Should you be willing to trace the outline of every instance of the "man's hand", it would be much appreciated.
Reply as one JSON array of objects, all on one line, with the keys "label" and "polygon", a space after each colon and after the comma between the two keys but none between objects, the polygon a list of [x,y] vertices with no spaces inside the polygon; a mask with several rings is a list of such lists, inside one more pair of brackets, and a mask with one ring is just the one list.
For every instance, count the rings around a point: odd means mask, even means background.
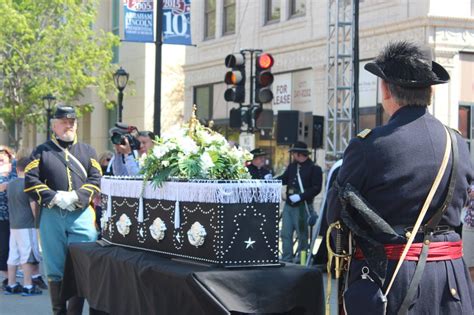
[{"label": "man's hand", "polygon": [[301,198],[299,194],[293,194],[288,197],[292,203],[296,203],[302,200],[301,199]]},{"label": "man's hand", "polygon": [[124,155],[128,155],[128,154],[132,153],[132,151],[129,142],[127,138],[124,138],[124,140],[125,144],[114,144],[116,152],[120,153]]},{"label": "man's hand", "polygon": [[3,183],[1,184],[0,185],[0,192],[2,192],[6,191],[8,185],[7,183]]},{"label": "man's hand", "polygon": [[78,200],[77,192],[73,191],[58,191],[52,203],[58,206],[59,208],[64,209],[70,211],[74,211],[75,209],[75,204]]},{"label": "man's hand", "polygon": [[268,173],[270,174],[266,174],[264,177],[265,180],[272,180],[273,179],[272,174]]}]

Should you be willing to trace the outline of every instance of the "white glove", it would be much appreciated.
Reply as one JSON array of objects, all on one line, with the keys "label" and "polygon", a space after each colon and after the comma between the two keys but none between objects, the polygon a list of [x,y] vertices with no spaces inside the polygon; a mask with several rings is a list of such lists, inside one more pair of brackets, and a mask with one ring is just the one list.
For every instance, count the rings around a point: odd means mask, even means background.
[{"label": "white glove", "polygon": [[300,195],[298,194],[293,194],[289,196],[289,200],[290,199],[292,203],[296,203],[300,201],[301,199]]},{"label": "white glove", "polygon": [[62,209],[68,210],[71,211],[75,210],[75,208],[74,204],[78,201],[78,197],[76,192],[74,191],[67,192],[65,191],[58,191],[58,192],[55,197],[55,199],[58,198],[55,202],[56,205]]},{"label": "white glove", "polygon": [[272,180],[273,179],[272,174],[268,173],[270,174],[266,174],[264,177],[265,180]]}]

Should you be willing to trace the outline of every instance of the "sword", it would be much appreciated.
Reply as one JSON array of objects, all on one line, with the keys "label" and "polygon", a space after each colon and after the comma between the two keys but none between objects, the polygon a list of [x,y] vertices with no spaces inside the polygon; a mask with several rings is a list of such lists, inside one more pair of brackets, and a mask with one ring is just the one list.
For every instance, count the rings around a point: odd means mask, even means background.
[{"label": "sword", "polygon": [[[337,284],[338,314],[345,314],[343,304],[343,294],[345,290],[346,276],[349,269],[351,256],[350,245],[350,235],[349,231],[339,220],[329,225],[326,237],[326,243],[328,251],[327,280],[326,315],[330,315],[330,301],[332,289],[331,285],[332,283],[332,277],[331,273],[332,269],[332,263],[334,259],[335,280],[337,280]],[[335,236],[335,250],[331,246],[331,234],[334,230]]]}]

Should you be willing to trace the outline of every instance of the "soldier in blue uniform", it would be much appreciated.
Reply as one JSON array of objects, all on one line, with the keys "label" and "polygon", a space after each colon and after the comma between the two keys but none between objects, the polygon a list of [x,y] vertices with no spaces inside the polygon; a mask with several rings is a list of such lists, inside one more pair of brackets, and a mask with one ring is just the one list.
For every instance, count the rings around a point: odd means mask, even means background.
[{"label": "soldier in blue uniform", "polygon": [[[38,202],[41,208],[39,226],[41,240],[53,311],[54,314],[66,314],[66,302],[60,299],[61,285],[68,244],[75,242],[88,242],[96,240],[98,234],[94,224],[95,220],[95,212],[91,205],[95,194],[99,193],[100,179],[102,174],[101,167],[97,161],[95,150],[89,145],[77,142],[77,119],[74,107],[64,106],[58,106],[52,121],[52,129],[54,133],[52,139],[38,146],[32,154],[31,161],[25,169],[25,190],[32,198]],[[68,301],[67,314],[82,314],[83,300],[75,296]]]},{"label": "soldier in blue uniform", "polygon": [[[283,254],[282,252],[282,261],[293,262],[293,234],[295,230],[298,238],[298,254],[308,249],[308,223],[314,224],[317,218],[314,212],[313,205],[314,197],[320,193],[322,186],[322,172],[321,168],[313,163],[309,156],[309,151],[307,145],[303,142],[297,142],[290,150],[293,160],[288,166],[282,175],[276,178],[282,180],[282,184],[287,186],[287,199],[285,203],[282,215],[282,228],[281,233]],[[294,262],[298,262],[298,256]]]},{"label": "soldier in blue uniform", "polygon": [[[355,279],[360,279],[362,267],[369,266],[372,278],[385,290],[393,273],[401,251],[412,233],[417,233],[409,252],[411,256],[410,260],[405,259],[388,296],[387,314],[473,314],[473,294],[468,272],[462,257],[460,237],[453,229],[460,224],[461,210],[467,199],[467,190],[474,176],[466,141],[457,133],[452,133],[457,146],[459,156],[456,170],[452,170],[453,153],[423,222],[423,230],[416,232],[412,230],[440,167],[447,141],[446,130],[442,123],[428,112],[432,96],[432,85],[449,82],[449,75],[443,67],[432,60],[430,52],[412,43],[398,42],[388,45],[374,61],[366,65],[364,69],[380,77],[384,111],[391,116],[388,124],[369,130],[365,130],[352,140],[344,153],[343,164],[339,172],[336,185],[330,190],[328,219],[329,223],[341,218],[360,228],[355,234],[356,253],[363,252],[352,259],[349,277],[349,288]],[[366,206],[373,210],[379,219],[383,219],[396,233],[381,233],[377,225],[369,225],[352,203],[346,207],[343,191],[349,184],[363,198]],[[426,264],[414,283],[419,282],[414,288],[410,288],[421,252],[414,251],[416,243],[430,245]],[[428,229],[427,224],[448,197],[449,178],[454,175],[452,198],[441,218],[436,227]],[[382,256],[376,256],[374,251],[366,250],[378,242],[383,247]]]},{"label": "soldier in blue uniform", "polygon": [[247,167],[248,170],[253,180],[254,179],[272,179],[272,177],[270,171],[264,167],[265,163],[265,156],[267,156],[267,153],[263,150],[259,148],[257,148],[249,152],[253,155],[253,158],[251,162]]}]

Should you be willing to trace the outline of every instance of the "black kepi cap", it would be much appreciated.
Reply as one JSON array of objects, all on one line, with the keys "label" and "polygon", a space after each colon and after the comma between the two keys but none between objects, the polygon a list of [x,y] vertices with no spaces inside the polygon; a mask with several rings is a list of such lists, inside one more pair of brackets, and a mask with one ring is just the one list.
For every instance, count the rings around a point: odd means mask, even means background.
[{"label": "black kepi cap", "polygon": [[264,156],[268,154],[263,150],[259,148],[257,148],[252,150],[249,152],[253,155],[254,159],[255,157]]},{"label": "black kepi cap", "polygon": [[56,119],[68,118],[69,119],[77,119],[77,116],[74,107],[70,106],[58,106],[54,114],[53,118]]}]

